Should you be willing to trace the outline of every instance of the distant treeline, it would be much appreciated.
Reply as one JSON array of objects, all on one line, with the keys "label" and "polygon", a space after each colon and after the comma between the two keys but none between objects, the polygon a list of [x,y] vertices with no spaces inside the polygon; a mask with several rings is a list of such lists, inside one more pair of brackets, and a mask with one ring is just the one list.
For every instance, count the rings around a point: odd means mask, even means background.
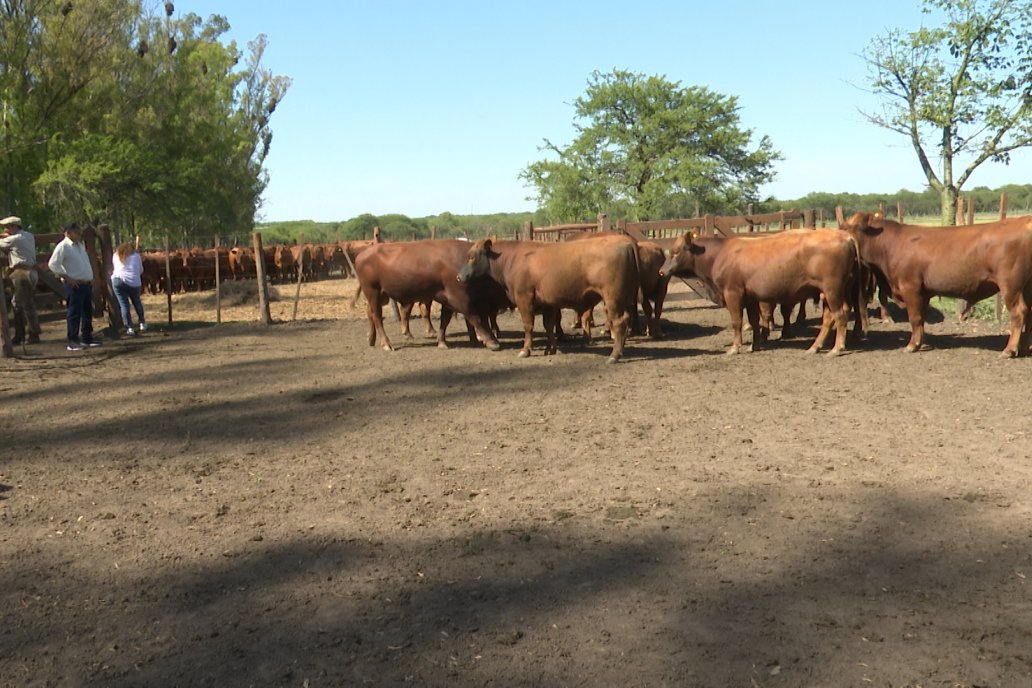
[{"label": "distant treeline", "polygon": [[[255,230],[261,232],[266,243],[288,243],[302,239],[308,242],[326,242],[372,238],[374,226],[379,226],[384,239],[390,241],[430,238],[432,227],[437,238],[460,237],[475,239],[490,236],[511,237],[530,220],[538,227],[546,224],[542,216],[533,212],[480,215],[457,215],[446,212],[433,216],[413,218],[400,214],[375,215],[366,214],[341,222],[318,222],[307,220],[259,223]],[[891,194],[863,194],[815,192],[794,200],[769,199],[753,205],[752,211],[757,214],[792,209],[823,209],[828,219],[833,219],[836,206],[842,206],[847,213],[876,210],[883,203],[890,216],[895,216],[897,204],[902,202],[906,216],[939,216],[940,198],[932,189],[917,193],[905,189]],[[1009,215],[1032,213],[1032,184],[1024,185],[1007,185],[997,189],[978,187],[962,193],[962,197],[972,199],[977,213],[998,212],[1001,193],[1007,193]],[[726,214],[745,213],[746,209],[727,209]],[[593,222],[594,218],[574,218],[569,221]],[[613,216],[612,220],[633,219]]]},{"label": "distant treeline", "polygon": [[[898,203],[902,203],[905,217],[922,216],[939,217],[941,198],[932,188],[920,193],[904,189],[892,194],[862,194],[813,192],[797,200],[783,201],[773,199],[754,205],[754,212],[772,212],[791,209],[805,210],[809,209],[818,210],[823,209],[828,217],[833,218],[836,206],[842,206],[847,214],[858,211],[874,211],[883,203],[888,214],[894,218]],[[985,186],[961,191],[961,198],[973,200],[975,212],[982,213],[998,212],[1002,192],[1007,194],[1008,215],[1029,214],[1032,210],[1032,184],[1024,185],[1011,184],[993,190]]]}]

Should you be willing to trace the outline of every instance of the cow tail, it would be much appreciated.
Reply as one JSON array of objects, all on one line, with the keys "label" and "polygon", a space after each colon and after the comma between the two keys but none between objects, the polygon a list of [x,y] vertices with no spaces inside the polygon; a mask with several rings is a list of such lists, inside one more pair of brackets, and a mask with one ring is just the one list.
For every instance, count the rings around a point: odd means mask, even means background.
[{"label": "cow tail", "polygon": [[854,307],[858,310],[855,315],[858,319],[862,317],[859,309],[867,307],[866,283],[864,265],[860,255],[860,249],[858,241],[854,236],[847,234],[849,239],[854,259]]},{"label": "cow tail", "polygon": [[356,289],[355,294],[351,302],[351,308],[354,308],[356,305],[359,297],[362,293],[362,286],[360,282]]},{"label": "cow tail", "polygon": [[632,253],[634,265],[634,279],[637,286],[635,290],[635,294],[633,302],[631,306],[633,316],[636,323],[637,317],[638,304],[640,300],[644,306],[645,295],[643,289],[641,276],[642,272],[637,242],[633,240],[631,253]]}]

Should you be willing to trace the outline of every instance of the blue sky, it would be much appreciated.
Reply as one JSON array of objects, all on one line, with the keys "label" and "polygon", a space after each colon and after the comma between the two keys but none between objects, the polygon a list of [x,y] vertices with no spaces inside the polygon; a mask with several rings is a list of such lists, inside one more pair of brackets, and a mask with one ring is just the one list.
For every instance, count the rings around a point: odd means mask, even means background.
[{"label": "blue sky", "polygon": [[[596,2],[520,0],[464,1],[346,0],[178,0],[176,14],[224,15],[232,27],[228,37],[243,45],[262,32],[269,40],[263,64],[274,73],[291,77],[294,84],[273,117],[274,142],[266,164],[271,178],[258,219],[336,221],[364,214],[402,213],[415,218],[441,213],[472,214],[533,210],[532,193],[517,177],[526,164],[548,156],[539,150],[543,138],[564,146],[574,138],[572,101],[584,93],[592,70],[625,69],[738,97],[742,127],[754,131],[754,142],[766,134],[785,158],[764,193],[789,200],[813,191],[869,193],[923,188],[925,182],[909,142],[866,122],[858,110],[875,111],[878,101],[864,90],[867,68],[859,56],[873,37],[891,28],[916,29],[924,19],[917,0],[870,0],[855,4],[811,0],[771,3],[756,0]],[[1032,182],[1032,154],[1022,151],[1006,166],[986,163],[971,177],[968,187]]]}]

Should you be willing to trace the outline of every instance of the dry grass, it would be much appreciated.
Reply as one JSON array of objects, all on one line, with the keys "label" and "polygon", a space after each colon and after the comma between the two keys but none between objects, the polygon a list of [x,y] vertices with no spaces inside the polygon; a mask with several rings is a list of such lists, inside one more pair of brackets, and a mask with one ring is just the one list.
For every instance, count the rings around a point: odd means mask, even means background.
[{"label": "dry grass", "polygon": [[[172,295],[172,322],[218,322],[217,306],[221,307],[221,322],[252,322],[260,320],[260,314],[256,280],[222,283],[220,290],[220,303],[216,304],[215,290]],[[365,318],[365,301],[360,298],[353,308],[350,304],[358,287],[355,279],[332,279],[302,284],[298,301],[296,320],[356,319]],[[274,321],[289,321],[294,319],[294,307],[297,285],[275,285],[270,288],[270,313]],[[154,295],[144,294],[143,300],[148,319],[154,323],[168,322],[168,309],[167,298],[164,294]]]}]

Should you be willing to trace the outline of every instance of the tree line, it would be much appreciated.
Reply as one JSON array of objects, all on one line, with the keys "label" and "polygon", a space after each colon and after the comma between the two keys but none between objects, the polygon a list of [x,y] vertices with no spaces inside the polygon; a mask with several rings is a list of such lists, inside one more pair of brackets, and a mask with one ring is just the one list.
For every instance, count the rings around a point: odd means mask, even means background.
[{"label": "tree line", "polygon": [[109,223],[116,232],[138,234],[151,244],[168,233],[179,239],[250,231],[268,177],[262,166],[272,141],[270,119],[289,87],[290,79],[270,73],[261,63],[267,40],[261,34],[243,49],[223,39],[230,26],[223,16],[176,15],[172,1],[159,4],[137,0],[19,0],[0,3],[0,210],[19,215],[33,231],[58,231],[66,222]]},{"label": "tree line", "polygon": [[[325,242],[372,239],[374,227],[380,227],[382,239],[389,241],[402,241],[430,238],[432,232],[438,238],[464,238],[475,239],[493,236],[507,238],[515,236],[529,221],[540,227],[551,223],[546,213],[540,210],[535,212],[458,215],[447,212],[432,216],[412,218],[402,214],[365,214],[340,222],[288,221],[258,223],[254,229],[261,232],[265,243],[291,243],[297,241]],[[751,205],[754,214],[791,210],[824,210],[827,220],[833,225],[836,207],[841,206],[847,214],[858,211],[875,211],[883,204],[890,217],[895,217],[898,202],[902,203],[906,217],[938,217],[940,209],[940,194],[930,188],[922,192],[903,190],[887,194],[871,193],[866,194],[814,192],[797,199],[781,200],[771,198]],[[1032,184],[1022,185],[1006,185],[996,189],[978,187],[963,194],[964,199],[971,198],[978,213],[998,213],[1001,192],[1007,194],[1009,215],[1032,214]],[[250,236],[240,235],[219,239],[225,244],[241,243],[249,244]],[[616,208],[608,215],[612,221],[635,219]],[[721,214],[746,214],[748,207],[734,207]],[[675,219],[695,216],[688,214],[656,219]],[[581,218],[591,222],[596,218]]]}]

